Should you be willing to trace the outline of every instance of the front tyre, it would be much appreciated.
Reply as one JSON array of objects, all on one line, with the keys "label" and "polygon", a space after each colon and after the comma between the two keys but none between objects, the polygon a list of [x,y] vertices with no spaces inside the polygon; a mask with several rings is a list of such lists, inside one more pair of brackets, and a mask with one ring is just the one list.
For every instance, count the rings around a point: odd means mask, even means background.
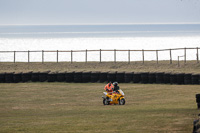
[{"label": "front tyre", "polygon": [[123,98],[119,100],[119,105],[124,105],[125,103],[125,99]]}]

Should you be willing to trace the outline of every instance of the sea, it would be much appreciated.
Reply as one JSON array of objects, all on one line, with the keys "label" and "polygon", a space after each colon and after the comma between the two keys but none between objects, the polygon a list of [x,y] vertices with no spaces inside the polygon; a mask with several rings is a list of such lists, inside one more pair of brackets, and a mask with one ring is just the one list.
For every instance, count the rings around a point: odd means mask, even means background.
[{"label": "sea", "polygon": [[[107,24],[102,25],[97,25],[0,25],[0,62],[14,62],[14,57],[16,62],[27,62],[28,60],[28,51],[41,51],[44,50],[43,56],[44,62],[56,62],[58,57],[59,62],[70,62],[72,59],[74,62],[95,61],[100,61],[100,51],[94,51],[92,52],[88,50],[102,50],[101,55],[101,61],[104,62],[117,60],[125,62],[129,61],[139,61],[143,60],[143,55],[142,50],[157,50],[179,48],[195,48],[186,50],[187,60],[196,60],[197,56],[197,47],[200,47],[200,24]],[[42,62],[42,52],[29,52],[29,62]],[[181,61],[184,59],[185,50],[172,50],[172,60],[177,60],[179,56]],[[144,60],[150,61],[153,60],[157,60],[156,51],[144,51]],[[169,51],[158,51],[158,60],[169,60],[170,58]],[[84,50],[81,52],[73,52],[71,58],[71,52],[59,52],[58,56],[56,52],[45,52],[48,51],[58,51],[69,51]],[[114,55],[114,48],[116,51],[116,58]],[[137,50],[139,51],[130,51],[130,54],[128,50]],[[27,52],[16,52],[18,51],[27,51]],[[128,51],[119,51],[121,50],[126,50]],[[87,50],[87,53],[83,52]],[[111,50],[109,51],[103,51],[105,50]],[[4,52],[6,51],[12,51],[10,52]],[[16,51],[14,56],[14,51]]]}]

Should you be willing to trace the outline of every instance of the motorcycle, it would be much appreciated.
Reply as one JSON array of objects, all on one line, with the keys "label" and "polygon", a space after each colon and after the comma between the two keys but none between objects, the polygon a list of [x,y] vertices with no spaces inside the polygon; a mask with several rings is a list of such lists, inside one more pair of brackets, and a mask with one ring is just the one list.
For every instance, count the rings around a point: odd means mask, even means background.
[{"label": "motorcycle", "polygon": [[113,105],[111,104],[117,105],[115,104],[124,105],[125,103],[124,93],[121,89],[119,90],[117,91],[119,92],[113,92],[112,94],[106,93],[108,92],[103,92],[105,96],[102,96],[103,100],[103,104],[106,105]]}]

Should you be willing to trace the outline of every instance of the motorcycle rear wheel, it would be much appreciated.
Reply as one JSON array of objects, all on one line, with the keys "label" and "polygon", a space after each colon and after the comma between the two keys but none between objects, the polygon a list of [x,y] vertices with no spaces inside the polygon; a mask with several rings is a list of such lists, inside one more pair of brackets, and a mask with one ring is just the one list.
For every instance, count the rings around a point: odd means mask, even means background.
[{"label": "motorcycle rear wheel", "polygon": [[103,99],[103,104],[105,105],[109,105],[109,101],[105,99]]}]

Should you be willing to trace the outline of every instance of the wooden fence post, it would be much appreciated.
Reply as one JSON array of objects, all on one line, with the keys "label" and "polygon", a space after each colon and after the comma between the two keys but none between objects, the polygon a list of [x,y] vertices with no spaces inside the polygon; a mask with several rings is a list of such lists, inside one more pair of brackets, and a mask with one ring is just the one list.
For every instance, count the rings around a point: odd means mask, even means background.
[{"label": "wooden fence post", "polygon": [[16,61],[16,51],[14,51],[14,64]]},{"label": "wooden fence post", "polygon": [[199,57],[198,46],[197,49],[197,63],[199,63]]},{"label": "wooden fence post", "polygon": [[116,49],[114,49],[114,61],[116,64]]},{"label": "wooden fence post", "polygon": [[179,60],[180,55],[179,57],[178,55],[178,67],[180,67]]},{"label": "wooden fence post", "polygon": [[28,49],[28,64],[30,61],[30,51]]},{"label": "wooden fence post", "polygon": [[44,50],[42,50],[42,63],[44,63]]},{"label": "wooden fence post", "polygon": [[156,55],[157,63],[158,65],[158,50],[156,50]]},{"label": "wooden fence post", "polygon": [[57,64],[58,62],[59,54],[58,56],[59,52],[57,49]]},{"label": "wooden fence post", "polygon": [[87,50],[86,48],[85,59],[86,64],[87,62]]},{"label": "wooden fence post", "polygon": [[100,64],[101,62],[101,48],[100,50]]},{"label": "wooden fence post", "polygon": [[170,48],[170,64],[172,64],[172,53]]},{"label": "wooden fence post", "polygon": [[71,63],[73,63],[73,51],[71,49]]},{"label": "wooden fence post", "polygon": [[130,65],[130,50],[128,50],[128,62]]},{"label": "wooden fence post", "polygon": [[99,52],[100,64],[101,62],[101,50],[100,48]]},{"label": "wooden fence post", "polygon": [[144,63],[144,49],[142,49],[142,53],[143,59],[143,65]]},{"label": "wooden fence post", "polygon": [[184,62],[186,65],[186,48],[184,48]]}]

